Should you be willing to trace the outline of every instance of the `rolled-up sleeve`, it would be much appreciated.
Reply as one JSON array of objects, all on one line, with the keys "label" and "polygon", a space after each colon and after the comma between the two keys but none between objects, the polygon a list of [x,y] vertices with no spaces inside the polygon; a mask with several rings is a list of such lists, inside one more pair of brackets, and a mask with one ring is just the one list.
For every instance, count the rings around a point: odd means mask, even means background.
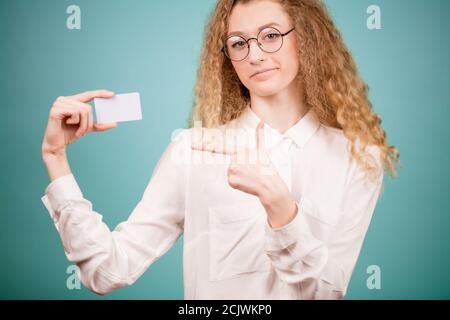
[{"label": "rolled-up sleeve", "polygon": [[102,220],[103,216],[94,210],[91,202],[85,198],[73,174],[69,174],[56,179],[47,186],[45,194],[41,199],[48,211],[60,236],[67,258],[79,267],[78,274],[83,284],[92,291],[99,294],[105,294],[134,283],[145,271],[149,266],[170,249],[183,232],[185,207],[184,200],[186,169],[186,162],[175,158],[173,154],[186,147],[186,129],[175,137],[166,149],[157,164],[141,199],[126,221],[122,222],[112,232]]},{"label": "rolled-up sleeve", "polygon": [[272,228],[266,220],[265,231],[265,250],[281,281],[298,289],[298,294],[303,299],[338,299],[345,296],[350,279],[355,266],[369,225],[382,189],[384,172],[380,171],[375,181],[369,181],[363,169],[356,166],[352,167],[348,182],[339,205],[332,210],[338,214],[336,221],[320,219],[327,215],[320,211],[327,207],[305,196],[301,197],[297,204],[298,212],[295,218],[288,224],[279,228]]}]

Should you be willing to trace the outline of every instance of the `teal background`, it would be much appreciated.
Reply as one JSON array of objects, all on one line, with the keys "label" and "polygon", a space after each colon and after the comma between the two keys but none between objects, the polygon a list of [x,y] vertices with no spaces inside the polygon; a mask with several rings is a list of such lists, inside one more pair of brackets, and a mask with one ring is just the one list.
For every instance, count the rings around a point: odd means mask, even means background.
[{"label": "teal background", "polygon": [[[0,299],[183,299],[182,238],[133,285],[102,297],[86,290],[68,290],[66,268],[72,264],[66,259],[60,239],[40,198],[50,180],[41,158],[40,149],[50,107],[57,96],[73,94],[91,89],[106,88],[119,93],[137,91],[141,93],[144,120],[119,124],[118,129],[89,135],[69,147],[69,158],[72,170],[86,198],[93,202],[95,211],[100,212],[111,229],[127,218],[141,197],[156,163],[175,129],[185,127],[190,111],[204,28],[215,0],[114,1],[96,0],[59,1],[1,0],[0,5],[0,35],[1,137],[4,150],[1,157],[0,274]],[[390,142],[400,149],[402,166],[398,180],[386,176],[385,191],[379,202],[351,281],[346,299],[448,299],[450,295],[450,263],[449,246],[450,204],[449,139],[450,95],[449,90],[450,62],[450,2],[446,0],[328,0],[327,4],[358,64],[361,74],[370,86],[370,95],[376,112],[380,114]],[[366,8],[372,4],[380,5],[382,12],[382,30],[367,30],[366,25]],[[71,3],[81,6],[81,30],[68,30],[66,9]],[[381,290],[370,290],[366,288],[367,268],[370,264],[381,267]]]}]

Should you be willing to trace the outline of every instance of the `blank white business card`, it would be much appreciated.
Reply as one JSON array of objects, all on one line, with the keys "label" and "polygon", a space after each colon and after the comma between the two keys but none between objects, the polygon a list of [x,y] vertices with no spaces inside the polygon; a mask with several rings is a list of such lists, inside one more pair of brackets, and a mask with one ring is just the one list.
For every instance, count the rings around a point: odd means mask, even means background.
[{"label": "blank white business card", "polygon": [[120,122],[142,120],[142,115],[140,99],[140,95],[137,91],[132,93],[117,94],[110,98],[94,98],[94,103],[96,115],[96,120],[98,124],[103,123]]}]

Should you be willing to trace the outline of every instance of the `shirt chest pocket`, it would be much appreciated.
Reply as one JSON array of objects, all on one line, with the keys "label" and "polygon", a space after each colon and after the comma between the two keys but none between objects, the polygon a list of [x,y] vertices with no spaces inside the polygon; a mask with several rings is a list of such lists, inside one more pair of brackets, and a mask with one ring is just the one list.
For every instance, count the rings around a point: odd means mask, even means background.
[{"label": "shirt chest pocket", "polygon": [[265,223],[267,216],[262,206],[257,202],[246,204],[241,204],[237,203],[213,206],[209,206],[209,225],[210,229],[209,238],[209,279],[212,281],[218,281],[238,277],[248,273],[259,272],[264,272],[270,270],[270,261],[264,251]]}]

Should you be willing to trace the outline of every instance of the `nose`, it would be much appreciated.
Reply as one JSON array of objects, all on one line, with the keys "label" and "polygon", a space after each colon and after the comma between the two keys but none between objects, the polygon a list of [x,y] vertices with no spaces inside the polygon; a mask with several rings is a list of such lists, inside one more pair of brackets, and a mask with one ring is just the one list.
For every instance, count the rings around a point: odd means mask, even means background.
[{"label": "nose", "polygon": [[[259,61],[263,58],[265,53],[261,49],[258,44],[258,40],[256,39],[252,39],[248,42],[249,44],[249,54],[248,56],[249,62],[254,63],[258,62]],[[251,41],[251,40],[255,40],[256,41]]]}]

